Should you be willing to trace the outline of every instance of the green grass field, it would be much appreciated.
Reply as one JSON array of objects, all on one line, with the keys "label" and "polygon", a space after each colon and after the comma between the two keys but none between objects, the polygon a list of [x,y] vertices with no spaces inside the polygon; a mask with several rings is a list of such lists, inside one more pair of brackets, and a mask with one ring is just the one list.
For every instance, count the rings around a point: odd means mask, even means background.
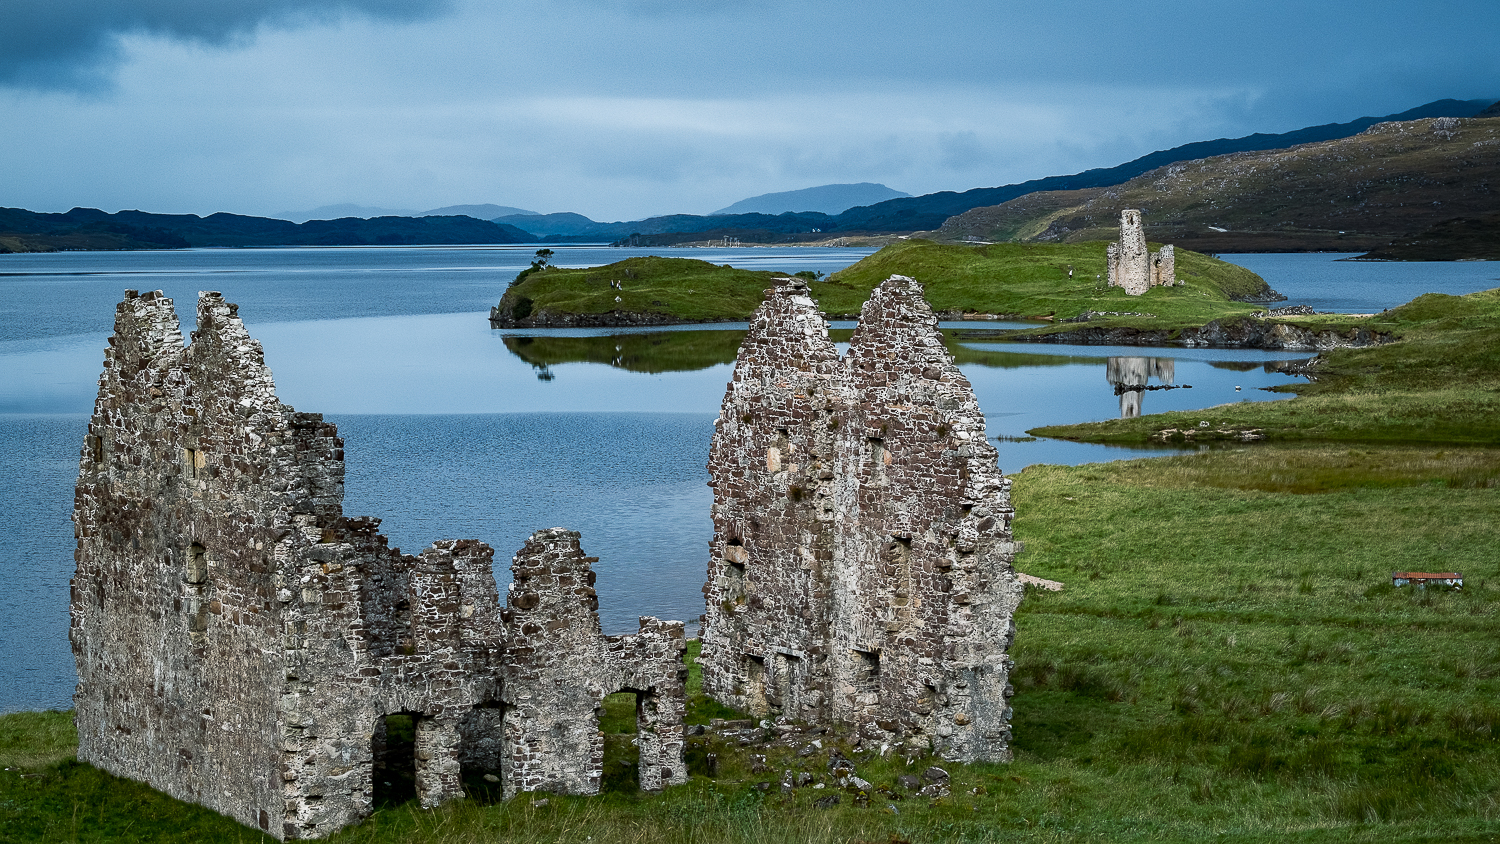
[{"label": "green grass field", "polygon": [[[1067,584],[1061,593],[1030,593],[1021,606],[1015,648],[1015,762],[1008,765],[951,765],[953,796],[932,802],[892,787],[898,774],[919,771],[931,761],[854,757],[859,773],[880,789],[863,805],[847,791],[831,809],[812,805],[836,790],[805,787],[783,796],[777,787],[783,769],[805,770],[826,780],[826,755],[770,751],[769,772],[753,773],[750,754],[765,752],[706,736],[689,739],[690,783],[653,797],[634,788],[631,698],[622,695],[605,702],[606,792],[593,798],[524,796],[505,804],[484,795],[434,811],[396,805],[331,839],[338,842],[588,842],[1301,841],[1488,841],[1500,836],[1500,548],[1500,449],[1340,445],[1245,446],[1159,459],[1072,467],[1034,466],[1013,477],[1017,537],[1027,543],[1017,567]],[[0,841],[261,841],[260,834],[73,761],[67,713],[22,713],[0,720]],[[1391,569],[1460,569],[1467,578],[1463,591],[1393,589]],[[690,681],[693,723],[733,714],[701,697],[695,670]],[[720,754],[719,777],[704,775],[708,752]]]},{"label": "green grass field", "polygon": [[[1181,287],[1156,287],[1141,296],[1130,296],[1121,289],[1107,287],[1106,243],[1048,244],[1000,243],[980,246],[948,245],[914,239],[894,244],[831,276],[829,285],[813,285],[820,304],[826,313],[843,313],[846,300],[858,299],[861,304],[871,289],[894,273],[913,277],[924,284],[928,301],[935,310],[999,314],[1067,319],[1088,311],[1151,314],[1149,318],[1130,322],[1162,328],[1201,325],[1213,319],[1246,315],[1264,307],[1231,300],[1232,296],[1250,297],[1267,292],[1265,281],[1247,269],[1184,249],[1176,252],[1176,276],[1187,283]],[[838,295],[822,290],[826,287],[840,288]]]}]

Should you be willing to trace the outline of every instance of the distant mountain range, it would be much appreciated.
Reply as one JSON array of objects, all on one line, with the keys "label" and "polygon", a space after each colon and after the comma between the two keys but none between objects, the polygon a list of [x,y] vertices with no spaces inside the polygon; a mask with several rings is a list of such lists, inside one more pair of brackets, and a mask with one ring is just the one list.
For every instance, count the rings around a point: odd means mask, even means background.
[{"label": "distant mountain range", "polygon": [[578,214],[550,214],[524,219],[509,215],[496,221],[518,226],[550,241],[604,239],[644,246],[668,246],[678,243],[737,237],[744,242],[768,243],[818,240],[839,234],[901,233],[937,229],[949,218],[976,208],[994,206],[1034,193],[1112,187],[1168,164],[1233,153],[1282,149],[1296,145],[1352,137],[1378,123],[1440,117],[1471,117],[1489,108],[1500,108],[1500,103],[1489,99],[1464,101],[1444,99],[1394,114],[1305,128],[1281,134],[1256,133],[1245,137],[1197,142],[1155,152],[1115,167],[1094,169],[1071,175],[1048,177],[1005,186],[891,199],[869,205],[850,208],[836,215],[814,212],[767,214],[674,215],[629,222],[600,223]]},{"label": "distant mountain range", "polygon": [[[301,222],[218,213],[207,217],[74,208],[65,214],[41,214],[19,209],[0,209],[0,251],[48,251],[56,249],[124,249],[220,246],[428,244],[488,244],[595,241],[655,247],[732,238],[748,244],[806,242],[850,234],[902,233],[940,229],[951,218],[979,208],[1004,208],[996,219],[974,225],[982,227],[949,234],[993,238],[1008,231],[1017,236],[1041,216],[1060,221],[1075,207],[1095,201],[1074,192],[1115,188],[1168,165],[1350,138],[1381,122],[1500,114],[1500,101],[1443,99],[1396,114],[1299,129],[1293,132],[1198,142],[1148,154],[1125,164],[998,187],[892,198],[831,213],[820,210],[661,216],[638,221],[603,223],[572,213],[542,214],[500,205],[451,206],[431,211],[391,214],[393,210],[341,204],[313,210],[339,217]],[[1433,193],[1429,184],[1381,180],[1382,190],[1411,192],[1412,203],[1393,199],[1404,211],[1387,213],[1385,221],[1402,220],[1407,228],[1396,231],[1384,222],[1372,228],[1333,223],[1338,215],[1309,215],[1306,220],[1326,219],[1331,231],[1361,231],[1382,243],[1459,215],[1494,210],[1490,208],[1446,207],[1450,193]],[[818,195],[839,196],[842,189],[891,191],[882,185],[833,185],[750,198],[721,210],[801,204]],[[1233,226],[1214,223],[1198,232],[1186,207],[1178,215],[1189,225],[1180,233],[1199,249],[1237,250],[1245,237],[1221,238]],[[1323,235],[1293,236],[1287,228],[1260,246],[1269,250],[1334,248]],[[1086,216],[1057,236],[1071,241],[1080,231],[1106,230],[1102,200],[1076,213]],[[1274,198],[1274,190],[1250,201],[1237,185],[1226,182],[1202,188],[1261,209]],[[1112,206],[1166,208],[1159,196],[1111,190],[1111,197],[1138,204]],[[1323,179],[1331,184],[1350,167],[1329,159]],[[1365,240],[1338,245],[1359,250],[1379,244]],[[1453,189],[1477,185],[1466,175]],[[1419,210],[1414,204],[1419,193],[1430,206]],[[1487,160],[1488,148],[1472,157]]]},{"label": "distant mountain range", "polygon": [[709,216],[747,214],[752,213],[776,215],[788,212],[818,212],[829,215],[836,215],[854,207],[872,204],[886,200],[911,196],[906,193],[892,189],[882,184],[864,182],[853,184],[832,184],[798,190],[765,194],[738,201],[723,209],[714,212]]},{"label": "distant mountain range", "polygon": [[126,211],[110,214],[97,209],[75,208],[63,214],[43,214],[15,208],[0,208],[0,252],[31,252],[70,249],[106,250],[203,247],[488,244],[528,243],[534,239],[529,233],[514,227],[466,216],[380,217],[369,220],[354,218],[309,221],[299,224],[284,220],[219,213],[206,217]]},{"label": "distant mountain range", "polygon": [[483,220],[510,215],[531,215],[537,213],[513,207],[490,204],[448,206],[427,211],[421,211],[365,206],[349,203],[322,206],[309,211],[277,213],[274,218],[300,223],[312,220],[331,220],[345,218],[359,218],[366,219],[389,216],[419,217],[432,216],[468,216]]}]

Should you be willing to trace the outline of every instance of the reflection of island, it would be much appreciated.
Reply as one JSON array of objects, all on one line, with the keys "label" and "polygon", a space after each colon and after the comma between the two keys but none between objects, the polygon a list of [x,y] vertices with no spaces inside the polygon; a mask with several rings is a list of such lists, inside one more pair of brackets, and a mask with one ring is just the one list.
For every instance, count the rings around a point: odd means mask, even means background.
[{"label": "reflection of island", "polygon": [[[504,337],[503,342],[508,350],[537,370],[539,380],[549,381],[556,377],[551,368],[563,363],[598,363],[629,371],[652,374],[701,370],[715,365],[732,363],[746,332],[739,329],[704,329],[589,336],[562,336],[543,334]],[[1101,358],[1069,356],[972,348],[945,332],[947,346],[959,365],[977,365],[995,368],[1018,368],[1032,366],[1061,366],[1080,363],[1097,364]],[[848,343],[853,329],[836,328],[829,331],[830,339],[837,343]]]},{"label": "reflection of island", "polygon": [[549,381],[555,378],[550,368],[559,364],[580,362],[604,364],[631,372],[652,373],[695,371],[733,362],[745,332],[734,330],[704,330],[700,331],[675,331],[580,337],[576,336],[505,336],[504,342],[508,350],[537,370],[539,379]]},{"label": "reflection of island", "polygon": [[[1106,379],[1114,388],[1115,394],[1120,398],[1120,418],[1133,418],[1141,415],[1144,392],[1148,390],[1175,389],[1175,362],[1173,358],[1135,357],[1109,357],[1106,366]],[[1148,383],[1154,378],[1161,383],[1155,386]]]}]

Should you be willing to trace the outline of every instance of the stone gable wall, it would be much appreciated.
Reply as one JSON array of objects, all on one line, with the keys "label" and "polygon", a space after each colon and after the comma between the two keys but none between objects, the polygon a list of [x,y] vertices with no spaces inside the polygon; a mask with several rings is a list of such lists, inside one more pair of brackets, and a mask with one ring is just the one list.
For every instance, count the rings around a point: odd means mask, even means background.
[{"label": "stone gable wall", "polygon": [[838,359],[804,284],[791,280],[769,292],[743,347],[718,421],[709,463],[716,528],[707,584],[702,657],[705,691],[722,702],[751,712],[847,726],[873,742],[905,741],[960,761],[1009,759],[1008,649],[1021,590],[1013,570],[1008,481],[1001,478],[972,389],[947,353],[919,283],[896,275],[878,287],[864,307],[847,355]]}]

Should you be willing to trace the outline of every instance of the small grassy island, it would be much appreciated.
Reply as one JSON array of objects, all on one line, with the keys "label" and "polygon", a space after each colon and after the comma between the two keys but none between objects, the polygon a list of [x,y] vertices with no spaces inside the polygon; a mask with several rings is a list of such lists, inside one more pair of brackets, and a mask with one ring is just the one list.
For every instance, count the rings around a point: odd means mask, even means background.
[{"label": "small grassy island", "polygon": [[[1132,314],[1107,323],[1167,329],[1201,325],[1216,319],[1245,317],[1262,308],[1253,303],[1277,298],[1262,278],[1241,267],[1182,249],[1177,252],[1178,275],[1184,286],[1155,288],[1137,298],[1106,285],[1105,244],[996,244],[985,246],[944,245],[922,240],[906,240],[887,247],[821,282],[810,278],[813,295],[826,315],[853,318],[876,285],[894,273],[913,277],[923,282],[929,302],[945,319],[976,315],[1061,320],[1090,312]],[[763,299],[763,292],[780,273],[736,269],[694,259],[635,257],[602,267],[564,270],[545,262],[520,274],[491,313],[492,323],[500,327],[538,327],[584,325],[643,325],[746,320]]]}]

